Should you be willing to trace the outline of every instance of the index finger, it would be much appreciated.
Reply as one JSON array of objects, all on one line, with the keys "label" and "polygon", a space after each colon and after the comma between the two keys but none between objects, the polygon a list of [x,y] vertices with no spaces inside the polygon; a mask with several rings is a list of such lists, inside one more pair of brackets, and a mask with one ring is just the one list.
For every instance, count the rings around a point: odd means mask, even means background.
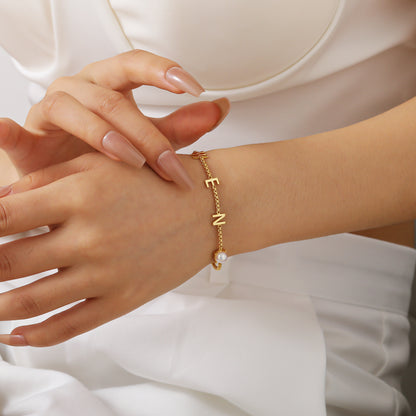
[{"label": "index finger", "polygon": [[[84,82],[84,93],[90,92],[88,100],[93,100],[88,104],[94,108],[97,104],[101,111],[92,111],[71,95],[61,91],[52,93],[39,103],[32,107],[27,120],[44,129],[52,129],[56,126],[72,135],[81,139],[98,150],[117,160],[122,160],[134,166],[142,167],[145,160],[161,177],[172,181],[185,188],[192,188],[192,181],[180,161],[168,139],[157,129],[150,119],[141,114],[137,108],[119,92],[112,91]],[[122,131],[126,136],[121,135],[117,130]],[[95,93],[97,89],[102,91]],[[94,103],[94,99],[99,100]]]},{"label": "index finger", "polygon": [[195,78],[173,61],[159,56],[146,51],[136,49],[104,60],[95,62],[88,65],[76,76],[78,76],[88,81],[106,88],[123,92],[137,88],[143,85],[149,85],[164,89],[174,93],[181,93],[186,92],[194,96],[198,96],[205,91]]}]

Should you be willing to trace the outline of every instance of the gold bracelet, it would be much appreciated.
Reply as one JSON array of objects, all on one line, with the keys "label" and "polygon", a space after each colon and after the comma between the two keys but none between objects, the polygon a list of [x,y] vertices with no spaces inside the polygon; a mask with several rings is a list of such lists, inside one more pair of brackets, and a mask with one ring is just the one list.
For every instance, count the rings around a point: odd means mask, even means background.
[{"label": "gold bracelet", "polygon": [[212,225],[217,228],[218,240],[218,248],[213,254],[213,259],[212,264],[215,270],[220,270],[223,264],[228,258],[226,251],[223,246],[223,240],[222,225],[226,224],[225,218],[226,214],[222,213],[221,212],[220,202],[218,193],[216,188],[216,184],[219,185],[220,183],[218,177],[213,177],[206,161],[208,157],[207,153],[194,151],[191,155],[193,159],[199,159],[206,173],[208,179],[204,181],[207,188],[211,187],[214,199],[216,212],[212,216],[213,220]]}]

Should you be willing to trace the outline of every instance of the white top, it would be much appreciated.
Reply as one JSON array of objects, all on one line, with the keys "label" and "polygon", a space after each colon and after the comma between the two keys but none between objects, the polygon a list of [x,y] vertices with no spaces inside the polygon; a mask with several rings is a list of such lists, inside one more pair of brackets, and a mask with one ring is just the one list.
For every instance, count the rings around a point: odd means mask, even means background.
[{"label": "white top", "polygon": [[[262,0],[238,9],[239,19],[233,19],[237,2],[175,0],[175,8],[169,0],[144,1],[114,0],[69,1],[47,0],[20,0],[16,2],[0,0],[0,42],[13,56],[19,69],[32,83],[29,94],[32,103],[40,100],[49,84],[58,77],[78,72],[85,64],[137,47],[164,55],[176,60],[209,87],[200,99],[212,99],[227,95],[235,103],[224,124],[198,142],[200,148],[222,147],[303,136],[338,127],[372,116],[415,95],[416,52],[412,46],[416,41],[416,2],[412,0],[352,0],[288,1]],[[141,109],[154,116],[173,110],[169,106],[181,105],[196,100],[185,94],[180,96],[144,86],[135,92],[137,103],[153,105]],[[254,66],[252,56],[264,63],[265,67]],[[224,48],[219,48],[217,42],[220,33]],[[239,47],[241,38],[245,39],[244,47]],[[258,10],[268,17],[262,20]],[[16,30],[16,20],[20,26],[23,30]],[[200,25],[200,31],[193,30],[196,25]],[[211,35],[216,41],[209,42]]]},{"label": "white top", "polygon": [[[16,2],[1,0],[0,43],[16,60],[27,77],[45,87],[60,75],[77,71],[88,62],[108,56],[110,51],[114,53],[134,48],[141,48],[176,60],[194,75],[208,91],[208,96],[227,96],[234,100],[240,100],[309,82],[343,70],[399,45],[416,43],[416,3],[411,0],[315,0],[260,0],[242,5],[240,0],[200,2],[185,0],[175,0],[175,5],[169,0],[140,1],[118,0],[101,0],[64,2],[53,0],[20,0]],[[148,93],[141,101],[156,104],[179,104],[184,98],[163,93],[163,102],[157,99],[160,95]],[[110,42],[105,48],[89,48],[92,37],[97,43],[108,34]],[[76,13],[78,33],[72,33],[68,40],[68,26],[72,25]],[[76,56],[68,55],[68,42],[79,48]],[[90,23],[99,19],[103,30],[98,34]],[[15,31],[16,20],[25,30]],[[238,20],[234,15],[238,8]],[[202,23],[200,30],[194,30]],[[89,42],[84,42],[87,35]]]},{"label": "white top", "polygon": [[[147,1],[132,2],[124,0],[115,0],[110,2],[117,15],[126,36],[134,47],[153,51],[163,56],[171,57],[178,61],[199,79],[208,90],[240,90],[252,86],[258,86],[271,79],[286,77],[299,62],[309,58],[325,41],[335,27],[345,0],[316,0],[312,2],[303,0],[262,0],[242,3],[238,0],[213,0],[206,3],[184,0],[175,1],[174,8],[169,0],[157,0],[152,2],[150,8]],[[202,17],[203,21],[203,30],[195,30]],[[290,42],[286,41],[290,33]]]}]

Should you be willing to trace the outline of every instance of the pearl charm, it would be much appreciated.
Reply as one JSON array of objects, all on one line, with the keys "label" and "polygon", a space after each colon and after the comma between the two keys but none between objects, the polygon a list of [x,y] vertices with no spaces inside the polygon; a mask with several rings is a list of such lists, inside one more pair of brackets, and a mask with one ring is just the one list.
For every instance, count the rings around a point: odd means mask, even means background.
[{"label": "pearl charm", "polygon": [[228,257],[225,251],[219,251],[215,253],[215,260],[216,262],[221,264],[226,262],[228,258]]}]

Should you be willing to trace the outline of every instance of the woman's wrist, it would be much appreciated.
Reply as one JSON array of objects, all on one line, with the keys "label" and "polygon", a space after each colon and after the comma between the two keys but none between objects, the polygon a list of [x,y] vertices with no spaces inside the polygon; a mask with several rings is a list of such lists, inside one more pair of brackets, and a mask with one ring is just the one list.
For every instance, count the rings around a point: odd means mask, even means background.
[{"label": "woman's wrist", "polygon": [[[297,139],[208,151],[210,168],[220,182],[218,189],[223,210],[226,214],[226,223],[223,228],[224,245],[230,255],[252,251],[276,244],[313,238],[333,234],[363,230],[409,221],[416,217],[414,184],[416,180],[416,146],[414,138],[413,115],[416,108],[416,98],[375,118],[340,129]],[[209,189],[203,189],[204,172],[198,161],[193,161],[188,155],[189,163],[196,165],[205,203],[209,207],[205,221],[209,226],[213,202]],[[215,249],[215,230],[211,231],[213,244]]]},{"label": "woman's wrist", "polygon": [[[274,214],[273,199],[277,198],[277,194],[269,192],[278,184],[273,180],[272,172],[263,163],[265,157],[273,147],[273,143],[242,146],[231,148],[214,150],[209,152],[211,168],[219,178],[220,182],[218,189],[223,209],[226,214],[226,224],[223,228],[224,242],[228,254],[233,255],[256,250],[278,243],[276,225],[270,217]],[[270,218],[270,222],[264,219]]]},{"label": "woman's wrist", "polygon": [[[207,157],[206,161],[213,180],[210,182],[205,169],[200,160],[194,158],[190,155],[180,155],[183,164],[190,174],[194,183],[194,187],[192,191],[188,192],[189,203],[198,211],[197,217],[200,224],[195,227],[195,232],[200,233],[201,237],[208,246],[206,248],[210,263],[212,263],[214,254],[220,247],[219,241],[218,226],[215,225],[217,210],[212,183],[215,186],[222,212],[226,216],[220,219],[219,223],[226,222],[221,225],[223,248],[226,252],[228,256],[240,253],[242,251],[239,244],[240,236],[239,227],[240,219],[237,215],[238,209],[240,202],[237,197],[238,193],[234,194],[231,190],[236,183],[237,176],[233,175],[229,168],[232,164],[232,160],[228,160],[230,149],[220,149],[206,152]],[[235,151],[232,152],[233,156]]]},{"label": "woman's wrist", "polygon": [[[218,179],[215,183],[221,207],[221,212],[226,215],[221,221],[226,223],[222,226],[223,244],[228,256],[254,250],[273,244],[272,240],[266,242],[264,233],[252,222],[256,220],[251,213],[256,202],[251,200],[252,196],[257,198],[258,194],[252,194],[252,190],[258,188],[257,179],[252,177],[254,166],[249,167],[249,160],[256,145],[251,145],[225,149],[219,149],[206,152],[207,156],[206,160],[213,178]],[[203,234],[211,241],[211,254],[217,250],[219,245],[218,230],[214,223],[213,215],[217,215],[215,201],[210,184],[206,185],[207,175],[199,160],[195,160],[189,155],[181,155],[183,163],[190,173],[194,182],[194,190],[190,193],[201,214]]]},{"label": "woman's wrist", "polygon": [[204,263],[206,265],[212,263],[212,253],[214,252],[217,242],[217,237],[216,230],[211,223],[211,217],[215,207],[213,199],[210,191],[205,185],[205,181],[206,177],[203,169],[199,161],[194,159],[190,155],[179,154],[179,158],[192,179],[194,189],[190,190],[177,189],[188,201],[188,206],[192,207],[192,217],[190,220],[193,233],[200,235],[200,245],[205,254]]}]

